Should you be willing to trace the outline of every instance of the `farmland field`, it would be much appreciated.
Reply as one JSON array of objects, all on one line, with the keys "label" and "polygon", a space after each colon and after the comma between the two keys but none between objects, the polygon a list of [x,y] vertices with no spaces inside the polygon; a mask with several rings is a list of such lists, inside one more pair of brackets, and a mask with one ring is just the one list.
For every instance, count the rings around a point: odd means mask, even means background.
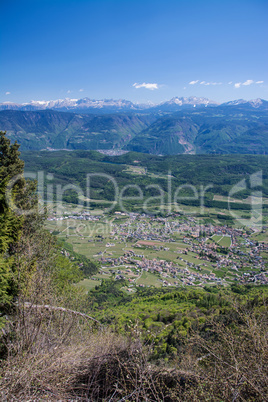
[{"label": "farmland field", "polygon": [[214,235],[210,238],[215,242],[219,244],[220,246],[225,247],[230,247],[231,245],[231,238],[230,236]]},{"label": "farmland field", "polygon": [[[185,211],[178,212],[167,209],[163,216],[142,214],[138,213],[107,212],[105,208],[87,208],[83,211],[76,214],[70,204],[62,209],[62,215],[56,215],[57,205],[49,209],[49,218],[46,224],[47,229],[54,234],[69,247],[73,247],[73,251],[99,263],[99,272],[79,283],[87,292],[105,280],[112,279],[124,281],[122,288],[129,293],[140,287],[186,286],[190,285],[201,286],[220,284],[226,286],[239,276],[243,279],[249,274],[250,264],[246,262],[251,259],[249,253],[254,241],[266,241],[267,237],[266,233],[241,230],[237,223],[226,225],[230,216],[229,212],[218,208],[205,208],[202,215],[194,213],[195,207],[185,207]],[[267,260],[267,253],[256,254],[255,266],[262,270]],[[247,256],[243,265],[239,265],[236,256],[237,251]],[[230,250],[230,256],[226,257],[226,252],[216,251],[215,244]],[[240,249],[235,250],[235,243]],[[240,212],[245,215],[245,210]]]}]

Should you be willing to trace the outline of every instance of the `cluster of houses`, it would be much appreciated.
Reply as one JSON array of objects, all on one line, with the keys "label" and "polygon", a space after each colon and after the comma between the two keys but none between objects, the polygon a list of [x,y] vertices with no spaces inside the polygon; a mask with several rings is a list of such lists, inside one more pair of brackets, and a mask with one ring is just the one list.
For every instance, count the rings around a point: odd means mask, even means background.
[{"label": "cluster of houses", "polygon": [[[221,282],[221,279],[216,277],[215,273],[203,274],[200,272],[192,272],[193,269],[200,271],[200,267],[188,262],[189,269],[180,267],[176,262],[169,262],[165,260],[155,258],[153,259],[147,259],[142,255],[136,254],[133,250],[128,250],[124,255],[117,258],[110,257],[106,258],[102,257],[100,261],[103,264],[107,264],[113,267],[118,267],[118,269],[114,269],[112,273],[116,274],[115,279],[127,279],[122,273],[123,269],[119,267],[124,267],[124,272],[132,273],[132,269],[134,268],[135,272],[139,272],[146,271],[154,274],[158,274],[159,280],[162,281],[164,286],[175,286],[180,284],[193,285],[195,281],[199,281],[201,285],[210,281]],[[135,282],[135,280],[128,278],[129,282]],[[172,278],[172,281],[168,280]]]},{"label": "cluster of houses", "polygon": [[[185,269],[180,267],[175,263],[155,258],[151,260],[146,258],[142,255],[130,250],[119,258],[103,258],[103,263],[109,263],[115,266],[129,264],[139,269],[159,274],[163,277],[167,275],[173,278],[172,284],[178,284],[182,282],[187,285],[192,285],[197,281],[203,284],[212,281],[219,283],[229,279],[243,282],[257,282],[263,284],[267,283],[268,277],[266,273],[265,260],[261,255],[263,251],[268,251],[268,243],[258,243],[251,241],[250,233],[242,229],[225,226],[209,225],[200,226],[194,217],[183,217],[179,219],[175,217],[164,218],[135,214],[130,214],[128,219],[124,222],[119,224],[114,223],[112,229],[111,236],[117,240],[134,242],[137,248],[146,245],[156,251],[166,249],[162,245],[157,246],[153,241],[165,243],[175,241],[171,236],[178,234],[185,236],[183,242],[188,245],[187,250],[178,250],[174,252],[183,255],[190,251],[196,254],[196,258],[200,260],[200,264],[193,264],[182,257],[176,257],[186,265]],[[231,246],[225,248],[213,241],[212,235],[226,236],[230,238]],[[204,274],[200,272],[207,261],[212,266],[214,272]],[[217,277],[217,270],[226,270],[232,273],[224,279]],[[166,277],[163,284],[170,285]],[[139,260],[134,259],[139,256]]]},{"label": "cluster of houses", "polygon": [[101,218],[101,216],[99,216],[91,215],[90,212],[86,211],[79,212],[75,213],[70,213],[70,211],[64,211],[60,214],[56,212],[51,213],[47,219],[49,221],[58,221],[69,220],[88,221],[99,221]]},{"label": "cluster of houses", "polygon": [[[172,226],[170,221],[166,218],[153,217],[148,215],[142,214],[133,213],[129,214],[129,218],[124,223],[118,224],[115,221],[112,226],[111,236],[124,241],[131,241],[134,239],[138,240],[151,241],[157,241],[168,242],[172,241],[171,235],[174,231],[174,227]],[[176,227],[178,224],[176,221]]]},{"label": "cluster of houses", "polygon": [[[159,244],[176,242],[178,237],[182,238],[185,248],[174,250],[174,261],[168,261],[157,258],[150,259],[146,258],[141,251],[125,250],[122,256],[114,258],[111,253],[106,253],[106,259],[103,252],[98,253],[102,264],[117,267],[123,266],[140,271],[148,271],[158,275],[164,286],[183,284],[187,285],[200,284],[200,286],[209,282],[223,283],[223,281],[234,280],[244,283],[252,282],[262,284],[268,284],[267,261],[264,256],[268,251],[268,242],[253,242],[250,230],[246,231],[242,229],[208,224],[200,226],[197,218],[177,214],[173,214],[166,218],[135,213],[126,214],[118,212],[116,216],[124,217],[123,222],[114,218],[109,236],[109,242],[107,238],[105,248],[112,248],[118,243],[131,242],[136,249],[140,247],[150,247],[156,251],[169,250],[168,246]],[[77,214],[64,214],[59,218],[55,213],[47,220],[59,220],[68,219],[97,221],[103,218],[99,216],[93,216],[88,211]],[[230,247],[223,247],[213,240],[213,235],[228,236],[231,243]],[[197,263],[190,262],[184,255],[190,252],[194,253]],[[229,276],[216,274],[218,270],[228,272]],[[116,271],[118,279],[122,279],[122,274]],[[208,268],[204,274],[203,266],[211,268],[211,273]]]}]

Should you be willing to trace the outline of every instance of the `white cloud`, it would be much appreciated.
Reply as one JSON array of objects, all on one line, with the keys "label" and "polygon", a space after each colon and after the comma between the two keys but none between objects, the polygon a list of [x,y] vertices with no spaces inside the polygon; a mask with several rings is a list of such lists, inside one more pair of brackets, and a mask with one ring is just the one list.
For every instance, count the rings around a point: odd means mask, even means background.
[{"label": "white cloud", "polygon": [[68,94],[71,93],[71,90],[68,90],[67,92]]},{"label": "white cloud", "polygon": [[10,92],[6,92],[5,95],[10,95],[11,93]]},{"label": "white cloud", "polygon": [[145,88],[151,90],[159,89],[159,87],[157,83],[141,83],[143,84],[134,83],[133,86],[134,87],[137,89],[141,88]]},{"label": "white cloud", "polygon": [[78,90],[80,91],[78,92],[83,92],[85,90],[82,88]]},{"label": "white cloud", "polygon": [[206,85],[207,86],[212,85],[216,86],[214,85],[222,85],[222,82],[210,82],[202,81],[201,80],[200,85]]},{"label": "white cloud", "polygon": [[[256,81],[248,79],[244,82],[240,82],[234,83],[236,82],[230,81],[229,80],[228,85],[232,85],[233,84],[235,88],[239,88],[243,85],[244,86],[248,86],[254,84],[262,84],[265,82],[263,81]],[[212,86],[224,85],[223,84],[222,82],[209,82],[203,81],[196,80],[189,82],[190,85],[194,85],[198,83],[201,85],[209,86],[213,85]]]},{"label": "white cloud", "polygon": [[248,80],[243,83],[242,84],[242,85],[247,86],[252,84],[255,82],[252,80]]}]

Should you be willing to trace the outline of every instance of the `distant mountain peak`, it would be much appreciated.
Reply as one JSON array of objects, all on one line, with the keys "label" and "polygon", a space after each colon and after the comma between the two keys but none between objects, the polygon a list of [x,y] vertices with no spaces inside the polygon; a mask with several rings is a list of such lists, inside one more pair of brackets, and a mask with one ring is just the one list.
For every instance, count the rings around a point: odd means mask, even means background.
[{"label": "distant mountain peak", "polygon": [[219,105],[219,104],[212,100],[206,98],[193,96],[189,96],[191,97],[174,97],[170,100],[165,102],[160,103],[160,104],[155,106],[155,109],[164,112],[174,112],[179,111],[186,108],[205,107],[209,106],[214,107]]},{"label": "distant mountain peak", "polygon": [[174,97],[169,101],[164,103],[166,103],[170,104],[174,103],[178,105],[197,105],[197,104],[201,105],[205,105],[210,104],[217,105],[218,103],[209,99],[201,97],[189,96],[191,97]]},{"label": "distant mountain peak", "polygon": [[227,102],[222,104],[222,106],[240,106],[252,108],[268,109],[268,101],[264,100],[260,98],[255,98],[257,99],[249,100],[239,99]]},{"label": "distant mountain peak", "polygon": [[8,109],[15,110],[40,110],[51,109],[61,111],[83,111],[92,110],[92,111],[100,109],[112,111],[129,110],[139,110],[140,106],[136,105],[130,101],[122,99],[117,100],[111,99],[107,99],[97,100],[86,97],[81,99],[73,99],[69,98],[53,100],[45,101],[37,101],[33,100],[29,102],[20,104],[9,102],[5,102],[0,105],[0,110],[4,110]]},{"label": "distant mountain peak", "polygon": [[268,102],[263,100],[260,98],[256,98],[258,99],[250,100],[249,103],[250,103],[254,106],[257,107],[262,105],[266,102]]},{"label": "distant mountain peak", "polygon": [[[105,99],[97,100],[86,97],[79,99],[75,99],[69,98],[45,101],[45,100],[38,101],[34,100],[21,104],[10,102],[6,102],[0,103],[0,110],[12,110],[31,111],[51,109],[58,111],[67,111],[80,113],[112,113],[137,111],[137,112],[145,110],[160,112],[174,112],[179,111],[185,108],[206,107],[218,107],[220,104],[207,98],[201,97],[191,96],[189,97],[174,97],[168,101],[157,104],[151,102],[139,103],[134,103],[128,100],[122,99]],[[266,110],[268,109],[268,101],[258,98],[257,99],[248,101],[243,99],[234,100],[226,103],[222,103],[221,106],[238,106],[249,108],[258,108]]]}]

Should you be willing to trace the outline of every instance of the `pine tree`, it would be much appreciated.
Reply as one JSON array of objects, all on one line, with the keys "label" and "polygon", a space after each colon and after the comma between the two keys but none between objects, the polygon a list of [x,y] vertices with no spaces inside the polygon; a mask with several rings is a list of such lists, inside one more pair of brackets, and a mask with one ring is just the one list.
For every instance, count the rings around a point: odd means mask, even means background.
[{"label": "pine tree", "polygon": [[[12,145],[5,132],[0,132],[0,307],[3,312],[11,301],[14,296],[14,272],[12,268],[13,259],[12,252],[12,247],[19,239],[24,221],[24,216],[18,216],[11,208],[6,195],[9,182],[17,175],[21,175],[23,173],[24,163],[20,158],[19,146],[16,142]],[[26,191],[26,181],[22,176],[14,185],[11,192],[11,200],[21,207],[24,205],[23,199]]]}]

